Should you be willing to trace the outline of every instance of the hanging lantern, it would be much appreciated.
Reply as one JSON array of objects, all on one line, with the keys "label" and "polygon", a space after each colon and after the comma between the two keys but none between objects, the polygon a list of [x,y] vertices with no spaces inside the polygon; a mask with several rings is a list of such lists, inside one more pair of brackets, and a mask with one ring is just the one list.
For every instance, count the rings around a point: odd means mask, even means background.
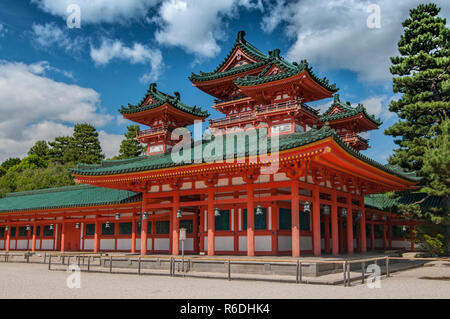
[{"label": "hanging lantern", "polygon": [[263,210],[261,206],[262,205],[258,205],[256,209],[256,215],[261,215],[263,214]]},{"label": "hanging lantern", "polygon": [[342,208],[342,209],[341,213],[342,217],[346,217],[347,215],[347,209],[346,208]]},{"label": "hanging lantern", "polygon": [[27,231],[31,230],[30,229],[30,225],[27,225],[26,228]]},{"label": "hanging lantern", "polygon": [[182,218],[182,213],[180,209],[178,209],[177,212],[177,218]]},{"label": "hanging lantern", "polygon": [[148,219],[148,213],[146,212],[143,213],[143,218],[144,220]]},{"label": "hanging lantern", "polygon": [[120,220],[120,213],[118,212],[116,212],[115,217],[116,220]]},{"label": "hanging lantern", "polygon": [[216,207],[214,211],[214,216],[217,217],[221,215],[220,212],[220,210]]},{"label": "hanging lantern", "polygon": [[305,212],[309,213],[310,211],[311,206],[310,202],[306,201],[305,203],[304,201],[304,212]]},{"label": "hanging lantern", "polygon": [[405,225],[402,226],[402,231],[405,232],[407,231],[407,226]]},{"label": "hanging lantern", "polygon": [[80,223],[76,223],[75,228],[78,229],[80,228]]},{"label": "hanging lantern", "polygon": [[9,226],[7,224],[5,227],[5,231],[8,231],[9,230]]},{"label": "hanging lantern", "polygon": [[54,226],[53,224],[50,224],[49,227],[50,230],[53,230]]},{"label": "hanging lantern", "polygon": [[362,213],[363,212],[359,211],[357,213],[357,220],[361,219],[362,217]]},{"label": "hanging lantern", "polygon": [[376,214],[373,214],[372,216],[372,220],[376,220],[377,218]]},{"label": "hanging lantern", "polygon": [[330,207],[328,205],[324,205],[323,210],[323,214],[326,215],[330,215]]},{"label": "hanging lantern", "polygon": [[108,220],[105,225],[105,228],[110,228],[110,223]]},{"label": "hanging lantern", "polygon": [[385,215],[383,215],[382,218],[383,221],[386,221],[387,220],[387,216]]}]

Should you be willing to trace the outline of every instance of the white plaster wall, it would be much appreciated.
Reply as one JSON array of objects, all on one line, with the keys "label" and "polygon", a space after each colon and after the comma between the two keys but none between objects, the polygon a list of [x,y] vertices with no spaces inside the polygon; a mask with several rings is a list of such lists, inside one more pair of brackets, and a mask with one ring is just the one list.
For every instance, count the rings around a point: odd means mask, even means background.
[{"label": "white plaster wall", "polygon": [[290,251],[292,248],[292,243],[291,236],[278,236],[278,250],[281,251]]},{"label": "white plaster wall", "polygon": [[247,236],[239,236],[238,241],[238,246],[239,251],[247,251]]},{"label": "white plaster wall", "polygon": [[300,249],[303,250],[312,250],[312,237],[310,236],[301,236],[300,241]]},{"label": "white plaster wall", "polygon": [[207,188],[206,183],[205,185],[204,181],[196,181],[195,183],[195,187],[196,189],[200,189]]},{"label": "white plaster wall", "polygon": [[168,252],[170,245],[169,238],[155,238],[154,241],[154,246],[155,244],[154,250],[167,250]]},{"label": "white plaster wall", "polygon": [[101,239],[100,242],[100,249],[103,250],[114,250],[115,248],[115,240],[113,239]]},{"label": "white plaster wall", "polygon": [[94,239],[87,239],[85,240],[84,241],[84,249],[87,250],[93,250],[94,248]]},{"label": "white plaster wall", "polygon": [[132,242],[131,239],[117,239],[117,250],[130,250],[131,252],[131,246]]},{"label": "white plaster wall", "polygon": [[275,174],[274,177],[274,181],[284,181],[289,180],[289,179],[286,175],[285,173],[277,173],[279,174]]},{"label": "white plaster wall", "polygon": [[16,249],[16,240],[10,240],[10,248],[11,250]]},{"label": "white plaster wall", "polygon": [[271,251],[272,249],[272,238],[269,234],[268,236],[255,236],[255,251]]},{"label": "white plaster wall", "polygon": [[0,249],[5,249],[5,240],[1,240],[0,243]]},{"label": "white plaster wall", "polygon": [[141,246],[141,242],[140,238],[138,238],[135,240],[136,244],[136,250],[140,250]]},{"label": "white plaster wall", "polygon": [[49,250],[53,249],[53,240],[49,239],[45,240],[42,240],[41,247],[42,250]]},{"label": "white plaster wall", "polygon": [[27,249],[27,240],[17,240],[17,245],[16,249]]},{"label": "white plaster wall", "polygon": [[233,251],[234,249],[234,236],[215,236],[215,250],[218,251]]},{"label": "white plaster wall", "polygon": [[[153,250],[153,243],[152,238],[147,238],[147,250]],[[131,246],[130,249],[131,251]]]},{"label": "white plaster wall", "polygon": [[[185,251],[192,250],[194,249],[194,239],[192,238],[186,238],[186,240],[184,242],[184,247]],[[182,249],[182,242],[180,239],[179,244],[179,250],[181,253]]]},{"label": "white plaster wall", "polygon": [[236,178],[232,178],[232,185],[240,185],[244,184],[243,178],[241,177],[234,177]]}]

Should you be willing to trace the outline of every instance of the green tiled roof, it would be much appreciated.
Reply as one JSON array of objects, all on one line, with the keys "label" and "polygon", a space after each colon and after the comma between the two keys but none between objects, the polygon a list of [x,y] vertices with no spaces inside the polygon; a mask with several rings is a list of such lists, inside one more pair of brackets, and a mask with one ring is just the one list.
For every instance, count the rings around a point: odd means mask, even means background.
[{"label": "green tiled roof", "polygon": [[[245,33],[244,31],[239,31],[234,45],[222,62],[217,66],[215,70],[211,72],[200,72],[200,74],[191,73],[193,74],[188,78],[194,82],[202,82],[237,74],[251,70],[256,69],[263,66],[269,61],[269,57],[244,39]],[[219,71],[232,55],[236,48],[240,49],[249,56],[258,61],[252,64],[248,64],[238,67],[233,68],[224,72],[219,72]]]},{"label": "green tiled roof", "polygon": [[0,198],[0,212],[8,212],[34,210],[79,207],[119,204],[134,202],[139,202],[141,199],[141,195],[130,191],[117,190],[87,185],[76,185],[72,186],[37,190],[13,193],[6,194],[4,198]]},{"label": "green tiled roof", "polygon": [[[390,211],[394,208],[399,204],[410,204],[418,202],[424,199],[427,195],[424,193],[411,193],[407,195],[400,197],[394,198],[390,198],[388,194],[385,193],[381,194],[373,194],[365,196],[365,205],[366,207],[383,211]],[[442,198],[438,196],[430,196],[420,204],[422,210],[426,210],[437,207],[443,207]]]},{"label": "green tiled roof", "polygon": [[[148,156],[142,156],[132,159],[103,161],[98,165],[87,165],[79,164],[77,169],[70,170],[73,174],[82,175],[97,176],[149,171],[159,169],[186,165],[190,163],[194,163],[194,152],[191,152],[191,160],[186,164],[173,162],[170,152],[164,154]],[[282,151],[306,145],[326,138],[332,136],[335,141],[344,149],[352,155],[371,165],[390,173],[414,182],[420,179],[413,174],[404,172],[397,168],[389,167],[383,165],[365,156],[349,146],[341,139],[333,129],[326,125],[319,129],[314,128],[306,132],[297,132],[279,136],[279,150]],[[249,151],[248,140],[246,140],[246,147],[242,147],[243,151],[234,150],[234,158],[239,157],[248,156]],[[209,145],[213,141],[203,141],[202,145],[203,149]],[[271,139],[268,138],[267,149],[270,150]],[[211,162],[210,158],[203,158],[202,162]],[[224,154],[226,154],[226,143],[224,138]],[[225,155],[221,158],[225,159]]]},{"label": "green tiled roof", "polygon": [[[298,64],[295,62],[291,64],[283,59],[279,54],[279,50],[277,49],[272,51],[270,57],[271,62],[261,73],[256,76],[249,76],[247,75],[242,78],[238,78],[233,82],[238,86],[248,86],[266,83],[283,79],[296,75],[306,70],[310,77],[326,89],[330,91],[335,92],[338,90],[335,84],[330,84],[327,78],[319,78],[312,72],[312,68],[306,60],[302,60],[300,64]],[[286,71],[281,73],[265,76],[264,75],[270,68],[274,63]]]},{"label": "green tiled roof", "polygon": [[[180,94],[177,92],[175,92],[175,97],[170,95],[162,92],[156,89],[156,83],[151,83],[148,90],[146,94],[143,98],[138,105],[134,105],[128,104],[128,107],[121,106],[119,110],[120,114],[130,114],[140,112],[147,110],[156,108],[166,103],[167,103],[180,110],[187,113],[204,118],[208,117],[209,113],[196,106],[189,106],[185,104],[180,101]],[[156,103],[152,104],[144,105],[143,104],[150,96]]]},{"label": "green tiled roof", "polygon": [[[371,121],[378,126],[382,124],[382,119],[376,118],[372,115],[368,114],[366,109],[361,103],[356,107],[352,107],[351,105],[341,102],[339,98],[339,94],[334,94],[334,100],[333,104],[329,107],[327,111],[319,117],[319,122],[328,122],[345,118],[348,118],[356,115],[362,113]],[[335,106],[344,111],[340,113],[329,114]]]}]

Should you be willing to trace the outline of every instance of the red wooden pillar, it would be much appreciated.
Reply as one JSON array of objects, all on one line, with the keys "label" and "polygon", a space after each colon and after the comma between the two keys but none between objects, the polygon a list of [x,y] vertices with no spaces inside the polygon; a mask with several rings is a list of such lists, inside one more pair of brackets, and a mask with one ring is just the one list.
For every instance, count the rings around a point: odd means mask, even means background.
[{"label": "red wooden pillar", "polygon": [[65,251],[65,230],[66,228],[64,220],[61,224],[61,244],[60,251],[63,252]]},{"label": "red wooden pillar", "polygon": [[36,248],[36,223],[34,223],[33,226],[32,242],[32,252],[35,252]]},{"label": "red wooden pillar", "polygon": [[313,190],[313,202],[312,206],[313,210],[313,248],[314,256],[320,256],[321,254],[321,240],[320,217],[320,206],[319,189],[318,185],[314,185]]},{"label": "red wooden pillar", "polygon": [[204,244],[204,236],[203,236],[205,229],[205,207],[201,206],[203,207],[200,207],[200,225],[199,230],[200,228],[199,236],[199,240],[200,240],[199,244],[199,248],[200,252],[201,252],[205,251]]},{"label": "red wooden pillar", "polygon": [[291,202],[291,224],[292,231],[291,229],[292,251],[292,257],[300,257],[300,233],[299,210],[299,196],[298,192],[299,186],[299,182],[297,176],[291,180],[291,197],[292,195]]},{"label": "red wooden pillar", "polygon": [[173,202],[172,223],[172,254],[174,255],[178,255],[179,253],[179,220],[177,217],[177,212],[179,208],[179,190],[180,189],[176,188],[174,189]]},{"label": "red wooden pillar", "polygon": [[9,251],[10,249],[10,233],[11,229],[10,231],[11,226],[10,225],[6,225],[8,226],[8,230],[5,232],[7,232],[6,237],[6,251]]},{"label": "red wooden pillar", "polygon": [[94,253],[96,253],[98,252],[100,247],[99,242],[100,224],[100,222],[99,221],[95,221],[95,225],[94,242]]},{"label": "red wooden pillar", "polygon": [[136,217],[134,212],[133,212],[132,229],[132,233],[131,242],[132,240],[131,247],[131,253],[133,253],[133,255],[136,251],[136,221],[135,217]]},{"label": "red wooden pillar", "polygon": [[371,250],[375,250],[375,239],[374,228],[374,224],[372,221],[371,226]]},{"label": "red wooden pillar", "polygon": [[247,183],[247,256],[254,256],[255,254],[255,245],[254,222],[254,197],[253,180],[248,180]]},{"label": "red wooden pillar", "polygon": [[[343,218],[340,214],[339,219],[339,235],[340,233],[339,242],[339,250],[340,252],[344,252],[344,239],[345,241],[344,234],[345,236],[344,231],[343,222]],[[342,213],[342,210],[341,211]]]},{"label": "red wooden pillar", "polygon": [[366,231],[366,214],[365,209],[364,196],[362,192],[361,191],[360,202],[361,212],[362,216],[360,222],[360,226],[361,246],[361,252],[365,253],[366,251],[367,253]]},{"label": "red wooden pillar", "polygon": [[352,206],[351,197],[349,193],[346,197],[347,203],[347,219],[346,217],[347,225],[347,251],[350,255],[354,252],[353,235],[353,219]]},{"label": "red wooden pillar", "polygon": [[[141,239],[140,237],[141,242],[140,251],[140,255],[146,255],[147,253],[147,240],[148,224],[148,220],[147,203],[146,192],[142,192],[142,198],[141,219]],[[147,214],[147,217],[143,216]]]},{"label": "red wooden pillar", "polygon": [[[147,240],[148,222],[148,216],[146,219],[142,214],[141,225],[141,248],[140,255],[146,255],[147,253]],[[144,214],[144,213],[145,212],[141,213]]]},{"label": "red wooden pillar", "polygon": [[278,205],[274,204],[270,207],[272,207],[272,234],[273,232],[272,241],[272,253],[275,255],[279,254],[278,253],[278,243],[279,223],[279,209]]},{"label": "red wooden pillar", "polygon": [[207,213],[208,235],[208,256],[212,256],[215,255],[215,226],[214,205],[214,186],[211,182],[208,186],[208,209]]},{"label": "red wooden pillar", "polygon": [[339,253],[339,241],[338,224],[338,220],[337,199],[337,194],[335,190],[333,190],[331,194],[331,199],[332,203],[331,208],[331,216],[332,238],[332,254],[334,255],[338,255]]}]

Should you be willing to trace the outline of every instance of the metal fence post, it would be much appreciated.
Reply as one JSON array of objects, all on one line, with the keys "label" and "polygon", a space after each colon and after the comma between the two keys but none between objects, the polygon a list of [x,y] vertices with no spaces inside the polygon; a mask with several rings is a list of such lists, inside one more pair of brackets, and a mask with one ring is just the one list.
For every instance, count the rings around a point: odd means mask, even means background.
[{"label": "metal fence post", "polygon": [[48,270],[51,270],[51,256],[52,258],[51,254],[49,257]]},{"label": "metal fence post", "polygon": [[44,252],[44,265],[46,262],[46,252]]},{"label": "metal fence post", "polygon": [[365,262],[363,262],[361,263],[362,273],[362,284],[364,284],[365,280]]},{"label": "metal fence post", "polygon": [[296,267],[296,282],[298,285],[299,281],[299,265],[300,267],[299,262],[299,260],[297,260]]},{"label": "metal fence post", "polygon": [[140,276],[141,272],[141,258],[139,255],[138,262],[138,273]]},{"label": "metal fence post", "polygon": [[348,283],[347,284],[348,287],[351,286],[351,277],[350,279],[351,275],[350,273],[351,267],[351,263],[348,263],[347,266],[348,269],[347,280]]},{"label": "metal fence post", "polygon": [[389,256],[387,256],[386,259],[386,277],[390,277],[389,261]]},{"label": "metal fence post", "polygon": [[110,256],[110,273],[112,273],[112,256]]},{"label": "metal fence post", "polygon": [[88,261],[87,270],[89,273],[90,269],[90,256],[88,256]]},{"label": "metal fence post", "polygon": [[231,280],[231,262],[229,258],[228,261],[228,280]]},{"label": "metal fence post", "polygon": [[29,263],[29,253],[28,252],[24,254],[26,254],[27,263]]},{"label": "metal fence post", "polygon": [[302,264],[303,263],[299,262],[299,283],[303,282],[302,281],[302,273],[303,275],[302,268]]},{"label": "metal fence post", "polygon": [[347,285],[346,273],[347,269],[347,261],[345,261],[343,265],[343,279],[344,287],[348,286]]}]

